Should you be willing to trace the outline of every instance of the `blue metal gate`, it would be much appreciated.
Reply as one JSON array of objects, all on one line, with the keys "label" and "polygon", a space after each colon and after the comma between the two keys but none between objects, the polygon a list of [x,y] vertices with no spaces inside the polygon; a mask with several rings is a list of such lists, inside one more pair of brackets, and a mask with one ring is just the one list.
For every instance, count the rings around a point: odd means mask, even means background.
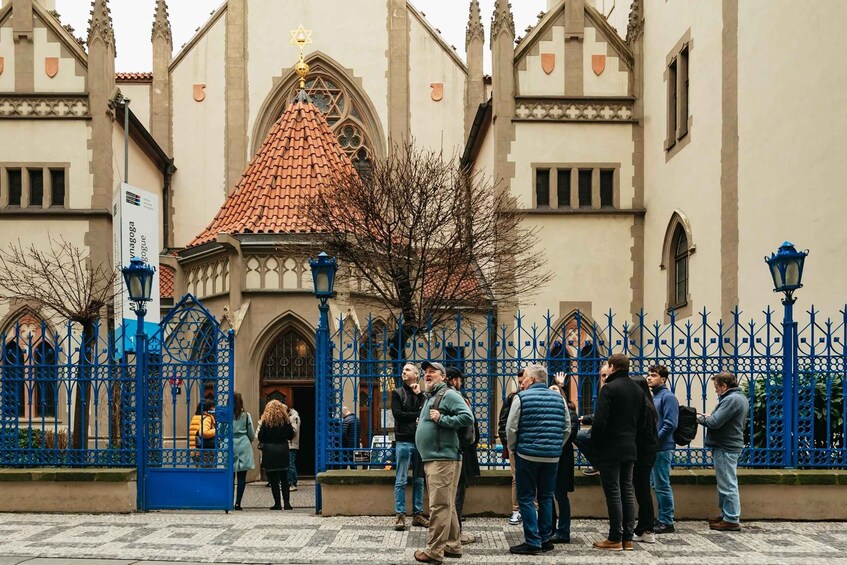
[{"label": "blue metal gate", "polygon": [[[234,359],[234,340],[232,331],[225,332],[211,313],[203,307],[195,297],[187,294],[165,317],[156,333],[149,341],[145,364],[146,378],[142,379],[140,424],[142,448],[139,460],[139,510],[182,509],[231,510],[233,503],[233,453],[232,430]],[[193,423],[215,427],[214,439],[203,440],[191,432]]]}]

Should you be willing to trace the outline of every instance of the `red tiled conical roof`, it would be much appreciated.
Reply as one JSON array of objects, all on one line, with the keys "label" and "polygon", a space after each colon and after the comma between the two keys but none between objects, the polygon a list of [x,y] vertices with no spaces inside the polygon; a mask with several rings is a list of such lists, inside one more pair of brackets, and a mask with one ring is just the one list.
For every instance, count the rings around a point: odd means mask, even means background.
[{"label": "red tiled conical roof", "polygon": [[333,134],[320,110],[309,101],[302,90],[273,127],[245,171],[238,185],[230,194],[209,226],[187,246],[192,247],[213,241],[219,233],[236,234],[273,234],[312,233],[318,230],[308,219],[305,208],[310,198],[342,176],[356,173],[353,165]]}]

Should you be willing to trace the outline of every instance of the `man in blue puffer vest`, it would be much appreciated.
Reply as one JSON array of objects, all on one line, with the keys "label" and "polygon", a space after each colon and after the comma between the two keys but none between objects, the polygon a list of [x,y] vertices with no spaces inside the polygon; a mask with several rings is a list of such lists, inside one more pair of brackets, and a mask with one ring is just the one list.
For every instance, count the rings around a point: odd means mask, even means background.
[{"label": "man in blue puffer vest", "polygon": [[[553,500],[559,459],[566,439],[570,434],[570,420],[562,395],[547,388],[548,374],[546,369],[538,364],[524,368],[524,378],[533,383],[525,390],[520,392],[514,397],[508,417],[506,429],[509,452],[516,458],[516,485],[518,502],[523,520],[525,543],[510,547],[510,553],[522,555],[535,555],[554,549],[554,544],[548,540],[552,536],[553,516]],[[537,512],[534,503],[537,498],[538,504]]]}]

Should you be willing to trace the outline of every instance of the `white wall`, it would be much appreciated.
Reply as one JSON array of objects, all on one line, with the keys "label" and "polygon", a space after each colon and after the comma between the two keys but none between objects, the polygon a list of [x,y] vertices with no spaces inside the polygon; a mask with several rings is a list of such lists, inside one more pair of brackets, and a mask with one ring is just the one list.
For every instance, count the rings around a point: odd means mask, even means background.
[{"label": "white wall", "polygon": [[[174,155],[177,171],[173,179],[173,196],[176,213],[174,220],[174,245],[185,246],[205,228],[214,217],[225,198],[225,69],[224,55],[225,45],[225,14],[213,26],[172,70]],[[193,90],[194,84],[206,84],[206,96],[204,102],[195,102]]]}]

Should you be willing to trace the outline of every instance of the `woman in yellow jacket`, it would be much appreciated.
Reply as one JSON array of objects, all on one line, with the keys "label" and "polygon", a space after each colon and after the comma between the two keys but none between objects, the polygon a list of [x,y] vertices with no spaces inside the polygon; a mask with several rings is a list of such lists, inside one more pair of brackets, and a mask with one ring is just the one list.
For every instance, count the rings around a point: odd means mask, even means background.
[{"label": "woman in yellow jacket", "polygon": [[[195,414],[192,418],[189,428],[189,439],[195,448],[203,449],[203,458],[204,463],[208,464],[213,462],[215,458],[215,452],[210,450],[215,449],[215,435],[216,423],[214,415],[215,403],[213,398],[207,398],[198,404]],[[201,459],[200,452],[195,452],[192,452],[192,458],[196,463]]]}]

